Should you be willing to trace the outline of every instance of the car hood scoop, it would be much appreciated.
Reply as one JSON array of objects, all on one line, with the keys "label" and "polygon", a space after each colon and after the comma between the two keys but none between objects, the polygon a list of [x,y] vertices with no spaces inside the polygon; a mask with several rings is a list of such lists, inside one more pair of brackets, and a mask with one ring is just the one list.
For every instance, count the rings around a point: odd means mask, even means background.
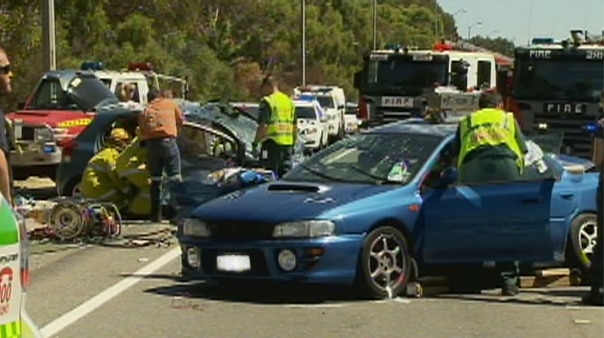
[{"label": "car hood scoop", "polygon": [[267,188],[268,191],[281,192],[289,192],[294,193],[298,192],[303,193],[322,193],[330,189],[325,186],[310,184],[283,183],[272,183]]},{"label": "car hood scoop", "polygon": [[395,188],[391,185],[343,184],[333,184],[327,185],[304,182],[285,182],[281,181],[267,184],[237,192],[237,196],[228,196],[215,199],[197,208],[193,213],[198,218],[218,221],[271,222],[284,222],[301,219],[311,219],[319,216],[323,213],[348,203],[390,190]]}]

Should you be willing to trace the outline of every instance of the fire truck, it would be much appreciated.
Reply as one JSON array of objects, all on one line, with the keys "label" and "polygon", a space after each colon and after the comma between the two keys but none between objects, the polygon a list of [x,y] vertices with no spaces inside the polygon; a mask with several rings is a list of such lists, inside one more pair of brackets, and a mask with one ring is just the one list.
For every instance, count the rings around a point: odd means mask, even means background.
[{"label": "fire truck", "polygon": [[10,159],[15,180],[24,179],[33,176],[55,178],[56,169],[61,160],[61,149],[64,144],[74,138],[92,121],[98,106],[111,102],[117,103],[115,92],[119,84],[127,83],[135,85],[135,99],[141,104],[147,103],[150,88],[160,89],[160,80],[176,81],[180,86],[180,93],[186,97],[188,90],[187,81],[155,73],[151,63],[131,63],[127,69],[120,71],[105,70],[101,62],[83,62],[80,70],[58,70],[45,73],[26,102],[19,105],[19,110],[6,116],[12,125],[12,133],[11,137],[14,148],[11,152]]},{"label": "fire truck", "polygon": [[354,74],[354,86],[359,92],[358,117],[366,127],[423,115],[426,105],[423,95],[428,92],[452,92],[462,93],[472,90],[488,89],[498,87],[498,78],[508,77],[508,68],[512,63],[510,59],[464,42],[460,43],[450,43],[443,41],[430,50],[420,50],[389,44],[386,49],[373,51],[365,55],[362,70]]},{"label": "fire truck", "polygon": [[525,134],[543,132],[563,134],[562,153],[588,158],[592,156],[593,142],[591,136],[581,128],[585,125],[594,121],[600,116],[599,102],[604,88],[604,36],[592,37],[585,31],[573,30],[569,39],[557,41],[551,38],[535,38],[530,45],[515,49],[514,77],[512,97],[514,103],[508,108],[515,110]]}]

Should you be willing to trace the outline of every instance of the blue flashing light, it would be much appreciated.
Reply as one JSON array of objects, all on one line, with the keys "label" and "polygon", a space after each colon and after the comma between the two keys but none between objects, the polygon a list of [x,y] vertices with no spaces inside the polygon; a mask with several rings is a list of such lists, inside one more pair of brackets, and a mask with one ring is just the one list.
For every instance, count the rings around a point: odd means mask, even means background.
[{"label": "blue flashing light", "polygon": [[541,45],[554,44],[554,42],[555,42],[553,38],[533,38],[532,40],[532,44],[535,45]]},{"label": "blue flashing light", "polygon": [[56,149],[55,148],[54,146],[48,145],[46,146],[44,146],[43,151],[45,154],[49,154],[54,153]]},{"label": "blue flashing light", "polygon": [[103,62],[97,61],[87,61],[82,63],[80,69],[83,70],[97,71],[104,70],[105,68]]},{"label": "blue flashing light", "polygon": [[584,126],[583,129],[587,132],[595,137],[599,138],[603,138],[604,136],[604,129],[601,125],[596,122],[595,122]]}]

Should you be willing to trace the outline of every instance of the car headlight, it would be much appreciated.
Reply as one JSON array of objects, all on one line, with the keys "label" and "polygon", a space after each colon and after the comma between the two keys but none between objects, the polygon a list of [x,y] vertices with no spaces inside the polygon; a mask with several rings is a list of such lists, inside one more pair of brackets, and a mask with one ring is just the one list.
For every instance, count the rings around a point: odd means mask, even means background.
[{"label": "car headlight", "polygon": [[335,231],[335,225],[333,222],[325,220],[312,220],[308,221],[301,221],[282,223],[275,226],[273,233],[273,237],[286,237],[307,238],[324,237],[334,235]]},{"label": "car headlight", "polygon": [[53,138],[53,132],[48,128],[36,128],[34,131],[36,141],[40,141],[44,142],[51,141]]},{"label": "car headlight", "polygon": [[208,225],[204,222],[196,219],[186,218],[183,224],[183,236],[200,237],[204,238],[210,236],[210,231]]}]

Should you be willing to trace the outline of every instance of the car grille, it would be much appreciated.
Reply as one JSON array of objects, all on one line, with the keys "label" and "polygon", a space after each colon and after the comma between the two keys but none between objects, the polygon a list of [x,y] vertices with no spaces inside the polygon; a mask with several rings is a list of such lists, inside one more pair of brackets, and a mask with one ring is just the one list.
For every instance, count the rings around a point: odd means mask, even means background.
[{"label": "car grille", "polygon": [[243,222],[213,222],[209,223],[212,239],[235,241],[258,240],[272,239],[272,236],[274,227],[272,224]]},{"label": "car grille", "polygon": [[[202,249],[201,254],[201,267],[204,273],[209,274],[237,275],[256,276],[267,276],[269,272],[265,256],[261,250],[238,250],[225,252],[215,249]],[[251,270],[246,272],[231,273],[217,270],[217,256],[221,254],[236,253],[250,256]]]},{"label": "car grille", "polygon": [[393,108],[379,108],[375,117],[376,122],[383,123],[389,123],[403,120],[408,119],[414,117],[420,117],[420,109],[414,108],[405,108],[401,109]]},{"label": "car grille", "polygon": [[547,131],[560,132],[564,134],[561,152],[564,153],[569,153],[575,156],[587,158],[591,158],[592,154],[593,138],[582,128],[586,125],[592,122],[596,119],[594,115],[579,115],[566,118],[562,118],[558,115],[555,115],[543,113],[536,113],[534,116],[534,128],[537,130],[540,124],[547,124]]},{"label": "car grille", "polygon": [[33,141],[35,140],[35,130],[36,128],[28,126],[23,126],[22,129],[21,134],[21,138],[18,140]]}]

